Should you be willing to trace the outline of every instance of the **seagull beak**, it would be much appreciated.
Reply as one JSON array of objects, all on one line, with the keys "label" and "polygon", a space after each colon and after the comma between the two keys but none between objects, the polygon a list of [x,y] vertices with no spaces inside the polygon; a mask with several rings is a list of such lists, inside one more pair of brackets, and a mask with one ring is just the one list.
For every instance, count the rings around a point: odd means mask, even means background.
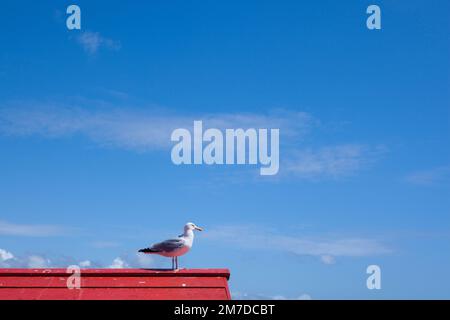
[{"label": "seagull beak", "polygon": [[203,228],[201,228],[197,226],[194,228],[199,231],[203,231]]}]

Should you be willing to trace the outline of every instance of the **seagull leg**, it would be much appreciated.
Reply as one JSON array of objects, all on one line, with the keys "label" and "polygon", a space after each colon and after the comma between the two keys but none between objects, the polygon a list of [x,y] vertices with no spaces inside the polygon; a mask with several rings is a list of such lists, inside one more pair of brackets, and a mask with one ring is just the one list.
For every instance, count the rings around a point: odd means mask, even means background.
[{"label": "seagull leg", "polygon": [[178,257],[175,257],[176,269],[176,270],[180,269],[178,267]]},{"label": "seagull leg", "polygon": [[174,264],[175,260],[174,262],[174,257],[172,257],[172,270],[174,270]]}]

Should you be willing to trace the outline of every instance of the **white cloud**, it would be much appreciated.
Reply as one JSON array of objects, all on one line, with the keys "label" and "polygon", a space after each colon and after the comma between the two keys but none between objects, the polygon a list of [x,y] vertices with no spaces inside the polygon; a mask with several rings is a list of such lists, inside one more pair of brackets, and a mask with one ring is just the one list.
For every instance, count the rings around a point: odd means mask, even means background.
[{"label": "white cloud", "polygon": [[4,261],[9,260],[14,258],[14,255],[12,253],[0,248],[0,261]]},{"label": "white cloud", "polygon": [[118,257],[114,259],[112,263],[109,267],[110,268],[118,269],[127,268],[129,267],[128,263],[121,258],[119,257]]},{"label": "white cloud", "polygon": [[353,144],[346,144],[341,145],[324,147],[317,149],[308,149],[301,151],[297,151],[290,156],[286,166],[286,171],[301,177],[306,178],[335,177],[335,178],[355,173],[386,151],[382,145],[374,148],[365,145]]},{"label": "white cloud", "polygon": [[17,256],[5,249],[0,249],[0,268],[48,268],[52,267],[65,268],[71,265],[77,265],[82,268],[102,267],[113,268],[127,268],[131,267],[140,268],[152,268],[156,266],[156,263],[153,257],[147,255],[137,254],[136,252],[128,253],[123,256],[120,256],[116,258],[109,264],[96,263],[88,259],[79,261],[72,257],[62,256],[58,255],[48,258],[44,255],[32,253],[21,256]]},{"label": "white cloud", "polygon": [[132,253],[127,253],[119,257],[115,258],[109,268],[154,268],[156,265],[156,260],[151,256],[134,252]]},{"label": "white cloud", "polygon": [[74,108],[61,105],[51,107],[45,106],[37,106],[29,107],[26,103],[8,108],[0,109],[0,132],[7,135],[16,135],[20,136],[39,135],[51,138],[65,137],[79,134],[87,137],[100,145],[116,147],[139,151],[149,151],[157,149],[169,149],[172,144],[170,137],[172,131],[177,128],[192,128],[194,120],[202,119],[205,126],[222,129],[229,128],[279,128],[287,139],[302,136],[313,126],[314,121],[311,116],[303,112],[275,111],[264,114],[241,113],[231,114],[207,114],[190,116],[152,110],[146,110],[111,108],[100,108],[96,111],[85,108]]},{"label": "white cloud", "polygon": [[430,186],[442,183],[449,180],[450,176],[450,166],[442,166],[434,168],[428,170],[424,170],[416,172],[410,174],[406,177],[406,181],[412,184],[417,185],[426,186]]},{"label": "white cloud", "polygon": [[312,297],[308,294],[303,294],[298,297],[297,298],[296,300],[312,300]]},{"label": "white cloud", "polygon": [[68,231],[63,228],[58,226],[48,225],[35,225],[17,224],[9,223],[4,221],[0,221],[0,235],[19,236],[39,237],[63,235]]},{"label": "white cloud", "polygon": [[320,258],[322,262],[327,264],[334,263],[334,257],[359,257],[386,254],[392,252],[386,246],[377,240],[357,237],[342,237],[338,238],[324,237],[303,237],[289,236],[272,232],[272,231],[256,228],[237,226],[227,226],[213,229],[203,236],[210,239],[228,243],[232,243],[246,249],[281,251],[303,256],[308,255]]},{"label": "white cloud", "polygon": [[337,178],[353,174],[369,165],[380,157],[387,149],[382,146],[372,146],[361,144],[341,144],[314,148],[305,146],[299,149],[298,144],[313,128],[318,127],[319,121],[307,113],[287,110],[275,110],[257,113],[226,113],[189,115],[176,113],[169,110],[152,109],[118,108],[99,101],[78,99],[75,103],[80,107],[71,107],[64,103],[54,104],[38,104],[27,102],[17,102],[0,109],[0,133],[12,136],[40,135],[49,138],[60,138],[81,135],[104,147],[113,147],[142,152],[158,150],[169,150],[173,144],[170,140],[171,132],[178,127],[192,129],[194,120],[202,120],[205,128],[280,128],[281,146],[283,154],[280,172],[285,172],[287,176],[293,176],[304,179]]},{"label": "white cloud", "polygon": [[335,258],[333,256],[329,255],[323,255],[320,257],[322,262],[325,264],[326,264],[330,265],[335,264]]},{"label": "white cloud", "polygon": [[93,32],[87,31],[82,33],[77,37],[77,41],[83,48],[88,54],[92,55],[96,54],[101,47],[106,48],[110,50],[119,50],[121,46],[120,42],[101,36],[99,32]]},{"label": "white cloud", "polygon": [[48,259],[42,256],[34,254],[28,255],[21,257],[17,257],[10,252],[4,249],[0,249],[0,267],[3,268],[47,268],[51,266],[51,261]]},{"label": "white cloud", "polygon": [[48,268],[52,267],[59,268],[65,268],[71,265],[77,265],[83,268],[105,268],[103,267],[112,268],[127,268],[131,267],[138,268],[154,268],[157,264],[152,256],[139,254],[134,251],[115,258],[110,264],[105,264],[94,262],[90,259],[78,260],[72,257],[68,257],[64,255],[58,255],[48,258],[44,255],[31,253],[25,255],[17,256],[5,249],[0,248],[0,268]]},{"label": "white cloud", "polygon": [[87,268],[91,266],[92,265],[91,261],[87,260],[86,260],[79,262],[79,264],[78,265],[82,268]]},{"label": "white cloud", "polygon": [[27,267],[32,268],[47,268],[51,266],[51,261],[41,256],[36,255],[32,255],[27,258]]},{"label": "white cloud", "polygon": [[155,263],[154,258],[149,255],[137,254],[136,256],[137,262],[137,266],[141,268],[151,268],[155,266]]}]

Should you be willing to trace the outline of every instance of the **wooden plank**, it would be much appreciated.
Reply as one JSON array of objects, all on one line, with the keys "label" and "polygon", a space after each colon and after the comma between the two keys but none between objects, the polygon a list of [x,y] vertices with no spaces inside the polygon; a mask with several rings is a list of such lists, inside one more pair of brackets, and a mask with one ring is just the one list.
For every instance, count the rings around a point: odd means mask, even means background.
[{"label": "wooden plank", "polygon": [[[176,271],[163,269],[81,269],[81,273],[85,275],[98,276],[140,276],[169,277],[182,277],[187,276],[208,277],[215,276],[230,278],[230,273],[228,269],[181,269]],[[0,277],[7,276],[37,276],[35,277],[44,276],[67,276],[66,269],[55,268],[49,269],[8,269],[0,269]]]},{"label": "wooden plank", "polygon": [[[81,276],[81,287],[153,287],[223,287],[226,279],[222,277],[166,277],[164,278],[158,277],[99,277]],[[14,277],[0,277],[0,289],[9,288],[54,287],[66,288],[68,276],[62,277],[32,277],[16,276]]]},{"label": "wooden plank", "polygon": [[96,288],[74,289],[71,290],[63,288],[10,288],[6,290],[0,290],[0,300],[221,300],[228,299],[227,293],[225,288],[156,288],[150,290],[145,288]]},{"label": "wooden plank", "polygon": [[81,271],[81,289],[67,289],[67,280],[70,275],[65,269],[0,269],[0,299],[51,300],[84,299],[99,299],[103,300],[120,299],[186,299],[190,300],[201,299],[212,299],[227,300],[231,298],[228,286],[229,271],[225,269],[185,269],[177,271],[169,270],[123,269],[85,269]]}]

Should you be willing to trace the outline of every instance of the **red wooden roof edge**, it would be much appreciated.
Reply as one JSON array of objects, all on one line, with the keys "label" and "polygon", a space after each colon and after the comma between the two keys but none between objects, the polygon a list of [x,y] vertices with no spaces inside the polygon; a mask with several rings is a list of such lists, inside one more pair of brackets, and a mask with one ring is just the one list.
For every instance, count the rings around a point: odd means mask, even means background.
[{"label": "red wooden roof edge", "polygon": [[[230,276],[230,272],[229,269],[181,269],[177,270],[165,269],[134,269],[129,268],[125,269],[81,269],[80,273],[92,277],[106,277],[110,276],[115,277],[123,276],[134,277],[146,276],[157,277],[223,277],[229,280]],[[71,273],[65,269],[59,268],[32,268],[28,269],[18,268],[0,268],[0,276],[30,276],[34,277],[45,276],[66,276]]]},{"label": "red wooden roof edge", "polygon": [[[74,274],[70,269],[57,268],[4,269],[0,268],[0,300],[168,300],[230,300],[231,296],[228,285],[230,274],[229,269],[182,269],[178,270],[158,269],[80,269],[79,283],[69,281]],[[72,287],[76,284],[80,287]]]}]

